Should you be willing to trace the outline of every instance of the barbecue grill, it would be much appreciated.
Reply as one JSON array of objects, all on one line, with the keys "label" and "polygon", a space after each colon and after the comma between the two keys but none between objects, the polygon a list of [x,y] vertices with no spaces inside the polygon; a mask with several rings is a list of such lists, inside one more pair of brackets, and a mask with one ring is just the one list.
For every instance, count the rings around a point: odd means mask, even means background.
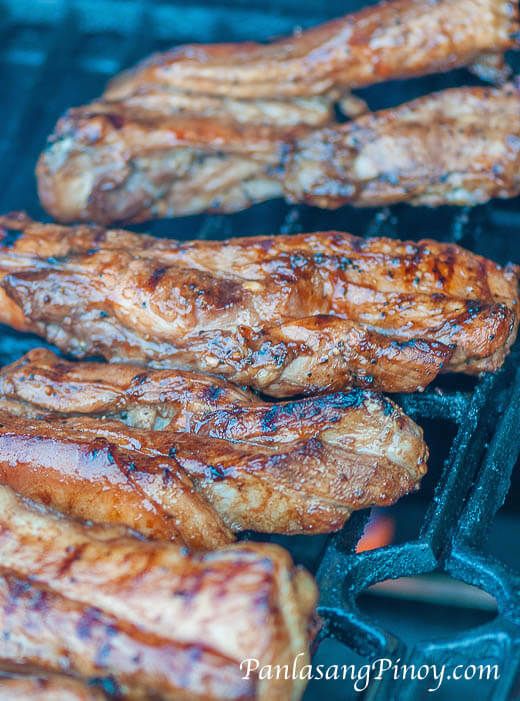
[{"label": "barbecue grill", "polygon": [[[511,475],[520,452],[520,349],[517,344],[500,373],[478,379],[454,377],[440,379],[423,393],[396,398],[408,414],[425,428],[432,455],[430,472],[420,493],[406,498],[396,509],[414,521],[413,533],[401,541],[357,554],[356,546],[369,520],[369,512],[358,513],[334,536],[270,538],[289,548],[295,558],[316,573],[321,593],[319,612],[324,622],[315,644],[315,659],[325,662],[342,658],[361,664],[378,657],[399,658],[402,663],[499,664],[500,679],[472,690],[446,685],[433,698],[490,698],[498,701],[520,697],[517,677],[520,657],[520,576],[495,557],[486,544],[487,535],[511,488]],[[326,5],[316,0],[200,0],[194,4],[137,0],[0,0],[0,71],[2,127],[0,131],[0,211],[24,209],[37,219],[48,220],[38,204],[33,173],[36,160],[59,115],[69,106],[83,104],[100,94],[109,77],[145,56],[178,43],[266,39],[358,9],[364,3],[353,0],[330,0]],[[274,201],[234,215],[203,215],[136,227],[159,236],[182,238],[223,238],[234,235],[340,229],[359,235],[418,239],[425,236],[456,242],[501,263],[520,260],[520,199],[492,203],[471,209],[393,207],[389,209],[356,210],[347,206],[331,213]],[[488,592],[496,599],[497,615],[475,628],[433,639],[410,640],[401,630],[388,631],[360,608],[359,598],[371,585],[385,580],[429,574],[439,572]],[[373,109],[390,106],[437,89],[478,82],[466,71],[454,71],[449,74],[382,84],[359,92]],[[430,698],[423,681],[385,678],[372,682],[364,696],[371,700]],[[42,341],[0,328],[0,364],[9,363]],[[335,682],[312,682],[304,698],[308,701],[328,695],[330,699],[359,698],[349,681]],[[509,532],[509,548],[518,548],[520,513],[516,513],[516,533]],[[266,541],[266,536],[246,535]]]}]

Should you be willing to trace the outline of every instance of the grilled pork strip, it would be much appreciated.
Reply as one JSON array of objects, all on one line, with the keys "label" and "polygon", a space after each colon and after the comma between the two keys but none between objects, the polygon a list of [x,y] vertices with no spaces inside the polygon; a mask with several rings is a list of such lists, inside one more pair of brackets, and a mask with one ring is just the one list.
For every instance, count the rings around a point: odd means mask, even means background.
[{"label": "grilled pork strip", "polygon": [[507,85],[500,89],[484,88],[460,88],[432,94],[394,108],[362,116],[352,122],[314,132],[296,142],[284,176],[285,193],[290,201],[307,203],[324,208],[333,208],[349,203],[361,206],[379,206],[403,201],[415,205],[475,205],[496,197],[501,198],[514,197],[520,193],[520,83]]},{"label": "grilled pork strip", "polygon": [[40,159],[37,167],[39,196],[46,209],[61,221],[89,220],[99,222],[144,220],[153,217],[179,216],[207,210],[230,212],[246,208],[257,202],[282,196],[280,173],[290,145],[302,132],[301,128],[293,129],[235,123],[224,119],[182,115],[174,117],[155,114],[139,114],[130,106],[102,102],[71,110],[59,121],[50,146]]},{"label": "grilled pork strip", "polygon": [[106,98],[120,100],[139,95],[150,86],[183,95],[196,96],[200,95],[249,100],[291,98],[308,98],[389,80],[433,73],[472,63],[482,55],[499,53],[518,45],[518,9],[515,3],[502,0],[439,0],[433,4],[418,0],[394,0],[375,5],[266,45],[250,42],[246,43],[180,46],[168,52],[156,55],[113,80],[105,94]]},{"label": "grilled pork strip", "polygon": [[352,117],[367,110],[364,101],[350,93],[351,89],[387,80],[431,73],[465,65],[487,80],[502,81],[509,75],[502,53],[518,44],[516,33],[520,28],[516,4],[503,0],[440,0],[433,6],[421,0],[399,0],[371,7],[266,46],[252,43],[182,46],[168,52],[154,56],[112,80],[101,99],[113,111],[126,111],[139,118],[170,117],[175,115],[216,119],[232,119],[235,123],[289,128],[301,125],[322,126],[334,120],[334,104],[340,105],[344,113]]},{"label": "grilled pork strip", "polygon": [[219,119],[180,116],[142,115],[122,104],[101,103],[70,111],[60,122],[37,167],[39,194],[43,205],[58,221],[94,221],[105,225],[115,221],[137,222],[152,218],[185,215],[207,210],[226,212],[239,210],[261,201],[285,195],[288,200],[332,209],[346,203],[364,206],[406,201],[414,205],[473,205],[497,197],[512,197],[520,193],[520,85],[508,84],[501,88],[457,88],[429,95],[391,109],[364,115],[344,124],[316,130],[245,125]]},{"label": "grilled pork strip", "polygon": [[308,661],[309,628],[316,600],[316,588],[312,579],[303,569],[295,568],[288,554],[278,546],[246,543],[206,555],[188,554],[185,549],[168,543],[145,542],[98,527],[89,528],[28,504],[5,488],[0,488],[0,627],[4,633],[0,646],[1,658],[20,667],[69,675],[81,679],[111,676],[123,698],[204,701],[250,699],[283,701],[300,698],[305,683],[297,679],[245,679],[241,660],[256,657],[263,664],[291,664],[298,654],[303,665]]},{"label": "grilled pork strip", "polygon": [[344,113],[352,117],[363,113],[368,109],[366,103],[361,99],[349,93],[343,94],[339,91],[333,90],[324,95],[308,97],[297,97],[290,99],[241,99],[184,92],[158,84],[145,82],[134,87],[135,91],[118,98],[119,91],[113,84],[109,85],[103,96],[89,108],[99,109],[108,107],[110,111],[125,110],[142,119],[157,117],[202,117],[206,119],[224,120],[228,119],[239,125],[288,129],[300,126],[319,127],[331,123],[335,118],[334,107],[336,102]]},{"label": "grilled pork strip", "polygon": [[[220,519],[234,532],[246,529],[277,533],[326,532],[340,528],[353,510],[392,502],[417,486],[426,469],[427,449],[420,429],[396,405],[372,392],[359,391],[270,405],[221,381],[177,371],[144,371],[137,367],[87,363],[66,363],[47,351],[34,351],[17,363],[2,370],[0,378],[0,481],[29,497],[75,515],[99,521],[121,522],[149,535],[165,536],[140,524],[139,499],[148,501],[148,521],[152,519],[152,505],[176,521],[173,537],[202,547],[214,547],[226,538],[222,527],[202,538],[203,526],[211,530],[211,522],[197,527],[206,511],[174,491],[169,483],[184,476]],[[162,480],[150,481],[160,464]]]},{"label": "grilled pork strip", "polygon": [[[242,123],[290,127],[300,124],[316,127],[334,120],[334,104],[339,105],[345,114],[354,117],[367,110],[366,103],[351,94],[350,89],[394,78],[425,74],[469,64],[471,70],[487,80],[502,81],[509,75],[502,52],[517,45],[515,33],[520,29],[516,4],[497,0],[441,0],[432,6],[420,1],[405,1],[380,4],[266,46],[252,43],[182,46],[168,52],[156,55],[118,76],[110,83],[102,99],[112,105],[123,105],[134,114],[162,115],[187,114],[213,118],[227,117]],[[467,21],[471,16],[479,16],[479,22]],[[435,35],[435,46],[430,40]]]},{"label": "grilled pork strip", "polygon": [[213,549],[234,541],[234,536],[215,511],[197,491],[193,482],[175,459],[166,456],[145,454],[122,428],[116,439],[109,440],[96,430],[96,422],[85,418],[83,424],[68,426],[58,422],[32,421],[0,411],[0,484],[7,485],[29,498],[76,517],[99,522],[125,525],[149,537],[176,541],[200,549]]},{"label": "grilled pork strip", "polygon": [[499,368],[517,334],[519,268],[510,264],[503,268],[456,245],[426,240],[416,243],[382,239],[363,239],[337,232],[180,243],[127,232],[82,226],[71,228],[33,223],[22,215],[0,218],[5,237],[0,245],[0,271],[5,298],[1,300],[0,321],[38,333],[76,357],[101,355],[109,360],[222,374],[239,384],[251,386],[278,397],[343,389],[351,385],[388,391],[413,391],[426,387],[442,370],[474,374]]}]

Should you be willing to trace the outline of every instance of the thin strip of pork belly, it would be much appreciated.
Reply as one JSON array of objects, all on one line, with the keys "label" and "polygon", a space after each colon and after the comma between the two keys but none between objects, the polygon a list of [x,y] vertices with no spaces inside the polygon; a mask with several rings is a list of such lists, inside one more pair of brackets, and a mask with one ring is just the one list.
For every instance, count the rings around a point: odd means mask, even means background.
[{"label": "thin strip of pork belly", "polygon": [[105,94],[109,99],[122,99],[137,95],[149,85],[198,95],[212,95],[244,99],[309,97],[324,94],[335,89],[350,89],[389,80],[433,73],[472,63],[482,55],[500,53],[518,45],[518,12],[516,4],[502,0],[440,0],[434,4],[419,0],[395,0],[380,3],[264,46],[252,42],[181,46],[154,56],[114,79]]},{"label": "thin strip of pork belly", "polygon": [[424,240],[417,243],[382,239],[362,239],[338,232],[183,243],[93,227],[60,227],[37,224],[17,215],[0,219],[7,243],[0,247],[0,274],[5,300],[0,321],[38,333],[67,353],[80,357],[100,355],[109,360],[224,375],[239,385],[248,385],[277,397],[340,390],[352,385],[387,391],[414,391],[425,387],[442,371],[460,371],[471,374],[496,370],[503,362],[516,336],[518,321],[518,267],[510,264],[504,267],[453,244]]},{"label": "thin strip of pork belly", "polygon": [[1,650],[2,661],[47,673],[59,672],[81,680],[97,677],[110,677],[122,696],[131,700],[158,698],[168,701],[216,701],[249,698],[261,701],[299,700],[304,686],[300,680],[245,678],[239,662],[245,658],[258,658],[262,664],[291,664],[298,654],[303,664],[307,661],[311,625],[317,594],[313,579],[301,568],[295,568],[287,552],[276,546],[245,542],[208,555],[189,554],[186,549],[169,543],[145,542],[104,529],[74,522],[29,504],[4,487],[0,488],[0,626],[4,633]]},{"label": "thin strip of pork belly", "polygon": [[[88,363],[64,373],[61,380],[47,367],[49,383],[45,389],[41,367],[29,364],[3,369],[1,383],[0,480],[29,497],[63,511],[94,520],[122,523],[157,537],[156,512],[174,529],[174,535],[199,547],[215,547],[227,534],[211,523],[211,519],[235,532],[247,529],[272,533],[329,532],[340,528],[353,510],[390,503],[417,487],[426,470],[428,452],[421,431],[395,404],[373,393],[363,390],[272,405],[236,393],[231,404],[217,385],[210,385],[210,401],[197,399],[197,393],[207,396],[208,384],[195,387],[188,374],[157,371],[137,374],[130,382],[127,404],[114,396],[132,369],[109,365],[81,371]],[[65,398],[72,394],[65,386],[73,375],[84,380],[73,385],[86,398],[74,404]],[[148,397],[132,391],[132,387],[149,387]],[[180,490],[184,484],[191,485],[187,499]],[[109,384],[114,372],[120,379]],[[164,416],[157,422],[159,405]],[[60,363],[57,359],[53,366],[59,371]]]}]

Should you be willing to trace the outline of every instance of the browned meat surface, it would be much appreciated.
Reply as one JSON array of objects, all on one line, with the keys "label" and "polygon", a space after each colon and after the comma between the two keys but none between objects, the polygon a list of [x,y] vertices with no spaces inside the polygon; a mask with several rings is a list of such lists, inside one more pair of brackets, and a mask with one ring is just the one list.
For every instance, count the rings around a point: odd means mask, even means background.
[{"label": "browned meat surface", "polygon": [[519,29],[517,3],[500,0],[438,0],[434,3],[423,0],[394,0],[369,7],[331,22],[266,45],[253,43],[182,46],[151,58],[136,68],[115,79],[105,94],[113,100],[138,95],[149,86],[190,95],[221,96],[225,98],[274,99],[323,95],[338,89],[343,90],[388,80],[432,73],[471,63],[482,54],[501,52],[514,46],[517,41],[515,34]]},{"label": "browned meat surface", "polygon": [[77,357],[101,355],[109,360],[193,370],[223,375],[240,385],[249,385],[277,397],[342,389],[351,385],[389,391],[414,391],[424,387],[442,371],[459,371],[472,374],[500,367],[517,333],[518,267],[512,265],[500,266],[455,245],[429,241],[415,243],[384,239],[363,239],[337,232],[180,243],[122,231],[87,227],[70,228],[33,223],[22,215],[0,218],[5,244],[0,246],[0,274],[8,303],[1,302],[1,322],[38,333]]},{"label": "browned meat surface", "polygon": [[[319,431],[320,411],[327,411],[329,397],[274,404],[262,401],[254,394],[217,377],[181,370],[156,370],[128,364],[111,364],[92,362],[68,362],[47,349],[34,349],[17,361],[0,369],[0,409],[29,418],[41,418],[55,415],[90,416],[119,420],[129,426],[145,429],[200,433],[223,439],[246,441],[252,440],[283,441],[302,436],[304,430]],[[326,422],[337,420],[339,416],[329,417],[325,413],[321,418]]]},{"label": "browned meat surface", "polygon": [[53,676],[22,676],[0,677],[0,701],[106,701],[107,697],[98,689],[76,680],[52,675]]},{"label": "browned meat surface", "polygon": [[[157,126],[158,120],[174,116],[223,120],[229,119],[238,124],[290,128],[299,125],[322,126],[334,120],[334,105],[338,104],[346,115],[355,116],[366,110],[365,103],[350,93],[350,89],[394,78],[415,76],[467,65],[488,80],[503,81],[507,76],[502,52],[517,45],[518,13],[515,3],[502,0],[439,0],[433,5],[423,0],[397,0],[370,7],[337,20],[267,45],[251,43],[182,46],[155,56],[115,78],[109,85],[99,103],[92,105],[84,112],[73,112],[73,121],[92,111],[106,111],[118,123],[129,115],[140,122],[152,121],[152,129],[168,131],[167,125]],[[232,196],[210,194],[198,200],[198,207],[237,208],[247,206],[249,197],[272,196],[276,183],[260,183],[251,173],[243,177],[245,191],[241,195],[237,184],[227,182],[221,174],[222,185],[235,190]],[[150,173],[150,159],[138,157],[135,167],[147,170],[154,187],[160,187],[161,158]],[[183,207],[183,192],[177,183],[169,206],[180,214]],[[200,175],[201,184],[208,183],[205,173],[219,174],[218,162],[209,157],[210,162]],[[185,167],[188,155],[176,157],[169,155],[170,169]],[[226,159],[238,175],[247,167],[228,154]],[[72,130],[66,119],[57,130],[61,138]],[[99,121],[82,135],[87,141],[100,126]],[[200,149],[194,160],[204,158],[204,140],[198,139]],[[67,147],[63,144],[55,150],[61,154]],[[129,139],[139,138],[137,127]],[[128,218],[129,214],[120,212],[118,219]],[[96,167],[107,168],[96,159]],[[103,182],[112,182],[107,174]]]},{"label": "browned meat surface", "polygon": [[[319,126],[334,120],[334,103],[339,104],[346,115],[355,116],[366,110],[366,104],[350,93],[351,89],[393,78],[425,74],[469,64],[471,69],[486,80],[503,81],[508,74],[501,52],[516,45],[515,33],[519,28],[516,4],[499,0],[441,0],[433,5],[421,1],[405,0],[378,5],[267,45],[251,43],[180,46],[166,53],[156,55],[117,77],[110,83],[102,98],[113,105],[122,104],[135,115],[152,114],[161,115],[188,114],[206,117],[228,117],[240,123],[288,126],[300,124]],[[467,19],[479,16],[478,23]]]},{"label": "browned meat surface", "polygon": [[520,193],[520,88],[511,83],[501,88],[458,88],[433,94],[391,109],[361,116],[347,123],[316,130],[246,125],[223,119],[140,113],[122,103],[100,103],[70,111],[60,122],[37,167],[39,193],[43,206],[57,219],[65,222],[82,220],[106,223],[185,215],[207,210],[226,212],[242,209],[258,202],[285,195],[290,201],[334,208],[346,203],[364,206],[406,201],[412,204],[475,204],[496,197],[512,197]]},{"label": "browned meat surface", "polygon": [[215,511],[198,492],[189,476],[174,457],[144,451],[139,444],[139,438],[117,423],[118,433],[108,436],[97,430],[98,422],[86,418],[71,424],[24,419],[0,411],[0,484],[8,485],[21,494],[68,514],[93,521],[125,525],[149,537],[174,540],[195,548],[210,549],[232,542],[235,538]]},{"label": "browned meat surface", "polygon": [[460,88],[437,93],[391,109],[364,116],[344,125],[317,131],[297,142],[286,169],[284,183],[286,194],[290,200],[328,208],[350,203],[362,206],[376,206],[402,201],[417,205],[475,205],[494,197],[505,198],[520,195],[520,84],[510,84],[500,89],[482,88]]},{"label": "browned meat surface", "polygon": [[304,682],[300,680],[244,678],[239,663],[245,658],[258,658],[261,664],[291,664],[300,652],[301,665],[308,662],[309,631],[316,601],[316,588],[310,575],[294,566],[288,554],[277,546],[245,543],[206,555],[188,554],[185,549],[168,543],[150,543],[114,533],[112,529],[89,528],[23,502],[9,490],[0,487],[0,628],[3,632],[1,654],[4,662],[44,673],[56,672],[85,680],[92,677],[112,677],[124,699],[161,699],[165,701],[206,701],[252,699],[263,701],[284,701],[301,698]]},{"label": "browned meat surface", "polygon": [[88,363],[67,363],[45,350],[33,352],[14,365],[1,370],[0,385],[0,482],[31,498],[77,516],[97,521],[123,523],[151,536],[172,538],[200,547],[215,547],[230,539],[226,527],[236,532],[246,529],[277,533],[326,532],[340,528],[353,510],[392,502],[417,486],[426,469],[427,449],[420,429],[393,403],[369,391],[357,391],[270,405],[217,379],[178,371],[144,371],[138,367]]},{"label": "browned meat surface", "polygon": [[[137,80],[127,91],[122,84],[122,96],[115,80],[108,88],[99,101],[90,106],[90,109],[105,109],[109,111],[126,111],[139,119],[195,116],[217,120],[230,119],[238,125],[273,127],[288,129],[304,125],[316,127],[323,126],[333,121],[335,116],[333,106],[337,103],[345,114],[355,116],[367,110],[367,105],[362,99],[348,93],[344,94],[334,90],[324,95],[286,99],[239,99],[186,92],[151,82]],[[493,71],[492,66],[486,70]]]},{"label": "browned meat surface", "polygon": [[59,121],[50,146],[42,156],[37,167],[39,196],[46,209],[57,219],[67,221],[83,219],[100,222],[121,221],[136,221],[151,218],[185,215],[210,209],[225,212],[244,209],[256,202],[282,196],[280,170],[290,142],[297,138],[298,130],[239,124],[219,118],[204,118],[197,115],[172,117],[154,114],[140,114],[124,104],[97,103],[90,106],[71,110]]}]

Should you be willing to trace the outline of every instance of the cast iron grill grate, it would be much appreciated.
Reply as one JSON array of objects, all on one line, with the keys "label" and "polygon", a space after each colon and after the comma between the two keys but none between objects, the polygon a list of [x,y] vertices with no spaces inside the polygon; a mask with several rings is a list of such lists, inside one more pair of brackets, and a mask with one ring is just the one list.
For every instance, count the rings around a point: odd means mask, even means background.
[{"label": "cast iron grill grate", "polygon": [[[512,471],[520,453],[520,376],[518,343],[500,374],[476,380],[444,378],[421,395],[397,397],[407,412],[420,423],[433,421],[441,426],[430,445],[433,457],[447,449],[442,427],[449,425],[454,436],[415,539],[356,555],[355,547],[369,516],[364,512],[356,514],[341,533],[327,539],[316,537],[278,539],[317,574],[321,592],[320,612],[325,622],[319,638],[334,637],[366,659],[377,657],[399,657],[403,662],[488,661],[500,663],[501,675],[493,688],[493,700],[512,697],[520,654],[520,577],[483,552],[487,531],[508,493]],[[257,39],[288,33],[296,26],[308,26],[358,8],[364,2],[329,0],[326,9],[319,0],[226,0],[200,0],[194,4],[137,0],[0,0],[0,96],[2,128],[0,134],[0,211],[25,209],[36,218],[46,218],[37,202],[33,173],[35,162],[58,116],[69,106],[85,103],[99,94],[110,76],[148,54],[181,42]],[[159,235],[180,238],[222,238],[233,235],[341,229],[360,235],[382,235],[415,239],[425,236],[457,242],[498,261],[520,261],[520,203],[518,199],[467,209],[415,209],[402,206],[381,210],[356,210],[349,208],[327,212],[275,202],[263,204],[233,216],[199,216],[138,227]],[[373,582],[438,571],[487,590],[497,599],[498,615],[492,622],[450,638],[411,645],[384,630],[359,610],[355,599]],[[387,84],[362,91],[373,108],[395,104],[433,90],[476,81],[462,70],[447,75]],[[382,681],[371,686],[367,695],[371,699],[418,699],[422,689],[415,683]],[[0,328],[0,364],[10,362],[40,341]],[[311,691],[306,698],[320,698]]]}]

